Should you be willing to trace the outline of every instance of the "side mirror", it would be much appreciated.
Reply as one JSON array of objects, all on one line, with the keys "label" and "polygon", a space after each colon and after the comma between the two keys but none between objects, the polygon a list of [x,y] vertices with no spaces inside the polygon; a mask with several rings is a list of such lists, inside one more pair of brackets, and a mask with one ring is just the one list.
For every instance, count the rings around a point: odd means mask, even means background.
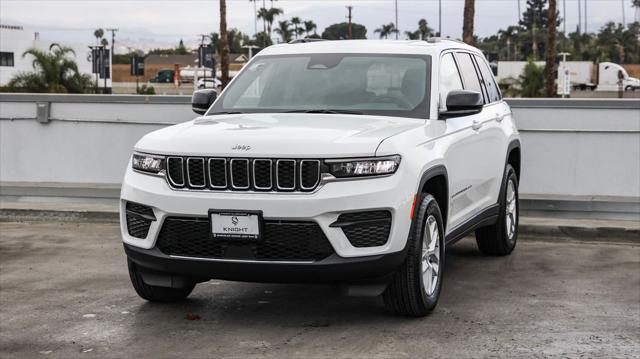
[{"label": "side mirror", "polygon": [[481,93],[475,91],[463,90],[450,91],[447,96],[446,101],[446,111],[441,111],[439,115],[443,118],[459,117],[472,115],[481,112],[484,105]]},{"label": "side mirror", "polygon": [[200,115],[204,115],[215,100],[217,96],[216,91],[211,89],[205,89],[199,90],[194,92],[192,96],[192,109],[195,113]]}]

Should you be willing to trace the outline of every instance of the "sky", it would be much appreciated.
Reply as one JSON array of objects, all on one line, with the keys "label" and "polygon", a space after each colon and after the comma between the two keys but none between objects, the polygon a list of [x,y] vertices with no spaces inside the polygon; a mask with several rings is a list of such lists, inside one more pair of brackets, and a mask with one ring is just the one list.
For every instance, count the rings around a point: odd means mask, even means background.
[{"label": "sky", "polygon": [[[181,38],[188,46],[197,44],[200,40],[199,34],[219,31],[219,1],[214,0],[0,0],[0,23],[8,25],[21,25],[27,29],[40,32],[40,39],[55,41],[92,42],[94,28],[118,28],[116,35],[116,52],[124,52],[128,49],[146,49],[157,47],[175,46]],[[367,26],[367,38],[375,38],[374,30],[383,24],[393,22],[395,17],[395,0],[276,0],[274,6],[284,9],[284,15],[276,20],[282,20],[297,16],[305,20],[313,20],[318,26],[318,33],[331,24],[346,21],[347,5],[353,6],[353,21]],[[595,31],[608,21],[622,22],[624,9],[626,21],[631,22],[638,15],[631,6],[631,0],[558,0],[560,16],[566,18],[568,31],[575,30],[578,20],[578,4],[587,1],[587,25],[589,31]],[[523,12],[527,0],[476,0],[475,33],[481,37],[488,36],[518,21],[518,1]],[[419,19],[424,17],[432,28],[438,29],[438,0],[398,0],[398,26],[402,33],[415,30]],[[227,0],[228,27],[238,29],[250,35],[254,33],[253,3],[248,0]],[[442,34],[454,38],[461,38],[464,0],[442,0]],[[258,19],[258,31],[262,30],[262,23]],[[258,0],[258,8],[262,6],[262,0]],[[562,10],[566,2],[566,15]],[[268,8],[271,1],[265,0]]]}]

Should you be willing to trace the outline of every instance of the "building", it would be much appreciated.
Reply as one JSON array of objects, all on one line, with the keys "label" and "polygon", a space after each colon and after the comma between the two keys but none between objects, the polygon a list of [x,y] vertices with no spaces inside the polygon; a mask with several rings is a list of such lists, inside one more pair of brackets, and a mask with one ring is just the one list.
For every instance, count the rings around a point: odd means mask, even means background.
[{"label": "building", "polygon": [[[22,57],[23,53],[31,48],[39,49],[44,51],[48,51],[50,46],[54,41],[44,41],[40,39],[40,33],[36,31],[25,29],[21,26],[17,26],[0,24],[0,86],[5,86],[17,73],[24,72],[33,71],[32,60],[34,59],[30,56]],[[95,78],[93,71],[90,46],[95,44],[89,44],[66,42],[60,42],[60,45],[69,47],[73,49],[75,53],[75,60],[78,66],[80,73],[88,74]],[[109,59],[109,75],[106,80],[106,85],[107,89],[111,89],[111,59]],[[98,77],[98,87],[101,88],[105,86],[104,78]]]}]

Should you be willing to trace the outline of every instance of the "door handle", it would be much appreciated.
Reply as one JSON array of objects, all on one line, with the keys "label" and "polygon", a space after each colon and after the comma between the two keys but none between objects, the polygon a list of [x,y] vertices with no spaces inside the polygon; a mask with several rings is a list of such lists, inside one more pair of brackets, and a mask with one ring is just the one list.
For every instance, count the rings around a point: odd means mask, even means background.
[{"label": "door handle", "polygon": [[473,120],[472,125],[472,129],[477,131],[478,130],[483,126],[483,123],[476,120]]},{"label": "door handle", "polygon": [[496,113],[496,118],[495,116],[496,121],[500,123],[504,119],[505,115],[501,115],[500,113]]}]

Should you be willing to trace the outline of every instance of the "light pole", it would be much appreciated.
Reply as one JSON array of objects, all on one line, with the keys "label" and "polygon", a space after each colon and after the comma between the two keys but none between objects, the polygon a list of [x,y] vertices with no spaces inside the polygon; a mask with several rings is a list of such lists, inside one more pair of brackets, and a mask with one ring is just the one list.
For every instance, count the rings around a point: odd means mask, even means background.
[{"label": "light pole", "polygon": [[399,34],[398,25],[398,0],[395,0],[395,25],[396,33],[395,31],[396,39],[397,41],[398,39]]},{"label": "light pole", "polygon": [[442,0],[439,0],[439,5],[438,3],[439,8],[438,13],[439,13],[438,28],[438,37],[442,37]]}]

